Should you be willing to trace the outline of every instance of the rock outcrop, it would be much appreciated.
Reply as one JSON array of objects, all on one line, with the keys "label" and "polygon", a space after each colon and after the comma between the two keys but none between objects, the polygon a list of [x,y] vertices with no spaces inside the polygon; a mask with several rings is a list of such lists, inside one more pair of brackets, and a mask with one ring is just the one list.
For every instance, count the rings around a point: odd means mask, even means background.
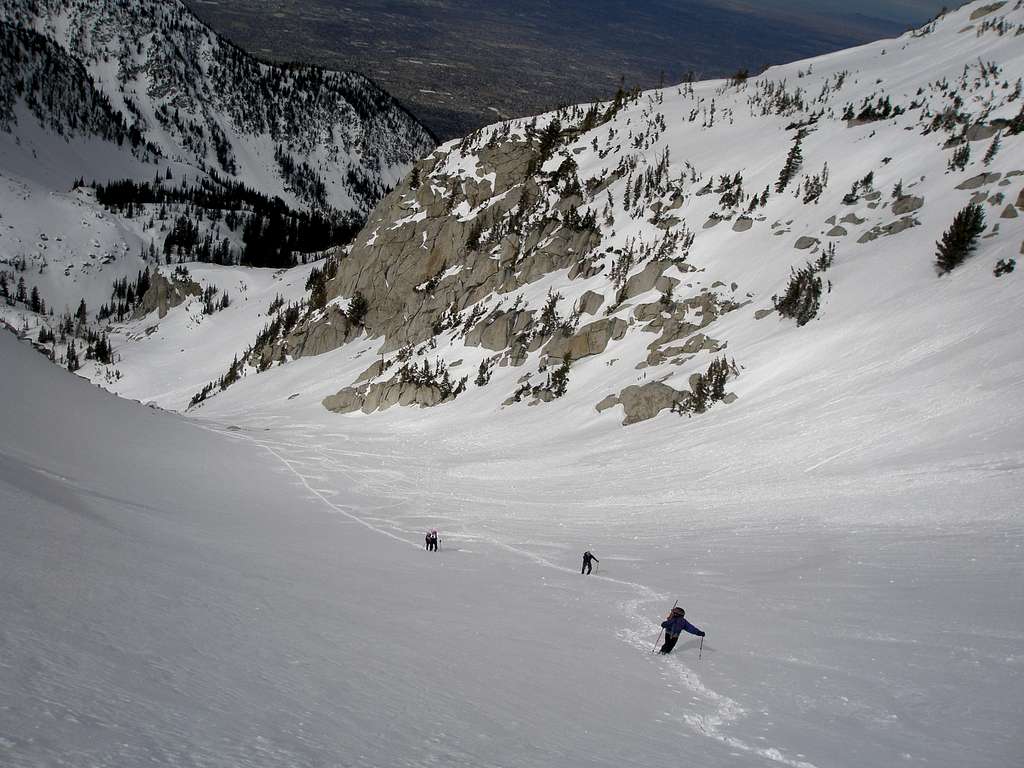
[{"label": "rock outcrop", "polygon": [[621,404],[624,414],[623,427],[653,418],[662,411],[670,409],[682,400],[683,393],[665,384],[658,382],[651,382],[643,385],[635,385],[627,387],[616,396],[610,394],[595,407],[600,412]]},{"label": "rock outcrop", "polygon": [[163,319],[171,308],[178,306],[191,297],[196,297],[202,295],[202,289],[197,283],[191,280],[174,276],[168,278],[155,269],[150,279],[150,284],[133,316],[137,319],[144,317],[154,311],[158,311],[158,318]]},{"label": "rock outcrop", "polygon": [[[327,287],[328,298],[353,296],[358,290],[370,304],[364,323],[370,337],[384,337],[384,353],[426,341],[435,335],[435,322],[445,311],[468,309],[493,293],[509,293],[557,270],[578,267],[600,242],[599,229],[574,217],[581,199],[577,193],[564,194],[551,208],[545,207],[543,190],[532,174],[538,151],[537,143],[513,139],[479,150],[472,175],[446,165],[458,153],[439,151],[418,163],[412,174],[378,205]],[[494,318],[490,335],[480,328],[478,343],[495,350],[507,347],[511,329],[501,328],[502,318]],[[513,212],[525,222],[519,232],[504,232],[502,221]]]}]

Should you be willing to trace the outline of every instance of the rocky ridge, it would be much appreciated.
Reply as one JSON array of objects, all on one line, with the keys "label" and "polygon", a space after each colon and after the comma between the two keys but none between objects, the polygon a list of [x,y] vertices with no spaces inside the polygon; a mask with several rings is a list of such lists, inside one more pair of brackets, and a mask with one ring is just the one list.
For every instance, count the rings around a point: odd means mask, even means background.
[{"label": "rocky ridge", "polygon": [[[421,161],[374,210],[351,247],[333,254],[322,302],[340,306],[358,296],[366,309],[357,326],[313,307],[284,344],[289,355],[324,354],[363,334],[379,341],[376,362],[323,403],[331,411],[368,413],[398,405],[432,406],[453,401],[470,387],[494,387],[497,379],[507,382],[495,399],[507,406],[548,403],[564,392],[558,369],[585,370],[606,392],[592,403],[599,413],[621,405],[624,425],[670,410],[689,414],[732,399],[724,386],[743,370],[742,350],[730,345],[738,327],[799,305],[798,326],[827,313],[833,266],[898,240],[925,265],[957,206],[973,202],[987,205],[1005,222],[1016,217],[1024,158],[1023,62],[1013,43],[1024,27],[1024,10],[1005,5],[963,8],[897,40],[771,70],[754,79],[685,84],[664,91],[619,93],[614,100],[493,126],[443,146]],[[1002,243],[1021,234],[1001,231],[998,222],[984,236]],[[323,327],[343,328],[310,345],[310,334]],[[887,67],[901,72],[890,81],[876,75]]]}]

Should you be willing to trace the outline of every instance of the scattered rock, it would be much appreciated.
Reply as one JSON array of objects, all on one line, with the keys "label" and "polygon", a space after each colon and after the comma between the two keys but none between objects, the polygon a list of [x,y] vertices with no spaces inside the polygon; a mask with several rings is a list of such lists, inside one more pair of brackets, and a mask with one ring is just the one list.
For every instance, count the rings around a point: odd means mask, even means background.
[{"label": "scattered rock", "polygon": [[755,311],[754,316],[755,320],[759,320],[769,316],[776,310],[772,309],[769,309],[760,309]]},{"label": "scattered rock", "polygon": [[857,240],[858,244],[864,244],[875,240],[881,237],[892,236],[900,233],[920,224],[920,222],[911,216],[907,216],[889,224],[877,226],[866,232]]},{"label": "scattered rock", "polygon": [[894,202],[892,206],[892,211],[894,215],[901,216],[912,213],[922,208],[924,204],[924,198],[910,195],[903,195]]},{"label": "scattered rock", "polygon": [[1001,215],[1001,218],[1006,219],[1012,219],[1017,218],[1019,214],[1017,212],[1016,208],[1012,205],[1007,205],[1004,209]]},{"label": "scattered rock", "polygon": [[840,221],[846,224],[860,225],[865,223],[866,219],[860,218],[856,214],[851,212],[843,217]]},{"label": "scattered rock", "polygon": [[621,425],[626,426],[652,418],[662,411],[670,408],[681,399],[682,393],[667,385],[659,382],[652,382],[642,385],[635,385],[627,387],[616,397],[611,395],[600,402],[606,409],[616,405],[622,405],[625,417]]},{"label": "scattered rock", "polygon": [[323,407],[332,412],[344,414],[353,412],[358,410],[362,407],[364,399],[362,394],[353,388],[346,388],[333,395],[326,397],[322,402]]},{"label": "scattered rock", "polygon": [[844,227],[837,225],[829,230],[826,234],[827,237],[843,237],[847,236],[848,232]]},{"label": "scattered rock", "polygon": [[[285,339],[284,350],[294,358],[320,355],[338,348],[359,336],[362,331],[361,327],[354,325],[339,307],[333,305],[326,308],[321,319],[314,322],[303,322]],[[280,349],[274,349],[274,358],[280,355]]]},{"label": "scattered rock", "polygon": [[977,189],[985,185],[994,183],[1001,178],[1001,174],[997,172],[991,173],[982,173],[967,179],[956,186],[957,190],[967,191]]},{"label": "scattered rock", "polygon": [[1005,6],[1006,4],[1005,0],[992,3],[980,7],[973,11],[970,17],[970,21],[974,21],[999,10]]},{"label": "scattered rock", "polygon": [[794,245],[794,248],[801,250],[806,250],[818,245],[819,244],[819,240],[813,237],[807,236],[800,236]]},{"label": "scattered rock", "polygon": [[625,301],[654,289],[658,280],[667,269],[672,265],[672,261],[662,260],[656,260],[649,263],[638,273],[630,277],[626,282],[618,297],[620,301]]},{"label": "scattered rock", "polygon": [[502,351],[509,347],[514,337],[526,329],[532,321],[532,313],[525,311],[495,311],[481,321],[467,333],[464,342],[466,346],[479,346],[490,351]]},{"label": "scattered rock", "polygon": [[747,216],[739,216],[734,223],[732,229],[736,232],[744,232],[750,230],[753,224],[753,219]]},{"label": "scattered rock", "polygon": [[620,318],[603,318],[587,325],[580,329],[571,337],[557,336],[550,341],[543,350],[548,357],[559,361],[564,360],[567,355],[571,355],[573,360],[579,360],[586,357],[604,352],[611,340],[619,340],[624,337],[628,327],[627,323]]},{"label": "scattered rock", "polygon": [[993,125],[987,125],[980,123],[976,123],[968,128],[965,138],[969,141],[979,141],[991,139],[994,135],[1000,131],[1000,127]]},{"label": "scattered rock", "polygon": [[581,314],[597,315],[598,312],[604,301],[604,296],[593,291],[586,291],[578,300],[576,306],[576,311]]},{"label": "scattered rock", "polygon": [[381,360],[377,360],[360,374],[355,381],[357,384],[367,381],[380,375],[384,369],[383,363]]}]

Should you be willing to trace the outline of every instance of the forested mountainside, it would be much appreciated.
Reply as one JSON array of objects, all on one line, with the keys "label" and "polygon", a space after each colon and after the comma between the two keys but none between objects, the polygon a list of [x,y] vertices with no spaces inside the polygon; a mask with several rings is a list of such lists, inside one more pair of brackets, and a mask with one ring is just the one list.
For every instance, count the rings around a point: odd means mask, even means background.
[{"label": "forested mountainside", "polygon": [[9,282],[22,277],[55,310],[75,309],[80,299],[97,309],[114,280],[136,275],[148,265],[194,260],[285,267],[352,238],[373,206],[434,143],[430,135],[401,105],[364,76],[298,65],[266,65],[217,35],[175,0],[138,0],[100,3],[5,0],[0,5],[0,190],[5,226],[0,235],[0,266]]},{"label": "forested mountainside", "polygon": [[[3,0],[1,17],[5,25],[4,121],[8,126],[15,119],[13,90],[45,125],[70,134],[117,136],[116,127],[74,120],[79,100],[106,99],[127,126],[133,144],[146,143],[154,153],[216,171],[305,206],[367,212],[404,171],[410,159],[430,149],[431,140],[425,130],[385,92],[361,75],[298,65],[276,67],[258,61],[199,22],[184,5],[173,0],[137,0],[99,3],[52,0]],[[51,82],[40,73],[61,73],[62,87],[53,93]],[[69,72],[84,96],[65,87]],[[55,46],[68,55],[61,58]]]}]

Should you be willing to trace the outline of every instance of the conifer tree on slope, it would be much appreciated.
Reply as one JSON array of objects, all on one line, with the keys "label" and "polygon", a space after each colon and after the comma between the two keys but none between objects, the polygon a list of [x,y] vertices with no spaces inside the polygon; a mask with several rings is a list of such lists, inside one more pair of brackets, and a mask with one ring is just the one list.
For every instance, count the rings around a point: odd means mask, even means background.
[{"label": "conifer tree on slope", "polygon": [[797,134],[793,144],[789,151],[785,164],[780,174],[775,187],[776,192],[780,193],[783,192],[790,181],[802,165],[802,140],[805,134],[801,129]]},{"label": "conifer tree on slope", "polygon": [[943,235],[941,240],[937,242],[936,263],[940,274],[948,273],[961,264],[975,249],[978,238],[985,229],[985,218],[983,208],[978,204],[972,203],[957,213],[950,227]]}]

